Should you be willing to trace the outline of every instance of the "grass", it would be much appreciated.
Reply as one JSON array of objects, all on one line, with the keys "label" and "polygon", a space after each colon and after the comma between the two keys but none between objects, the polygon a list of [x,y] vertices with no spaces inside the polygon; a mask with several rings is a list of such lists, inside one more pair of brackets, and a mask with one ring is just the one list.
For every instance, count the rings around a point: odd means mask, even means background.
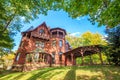
[{"label": "grass", "polygon": [[120,80],[120,67],[110,66],[104,66],[96,65],[98,66],[93,65],[95,66],[80,66],[64,67],[53,67],[41,69],[28,72],[19,72],[3,71],[0,75],[0,80]]}]

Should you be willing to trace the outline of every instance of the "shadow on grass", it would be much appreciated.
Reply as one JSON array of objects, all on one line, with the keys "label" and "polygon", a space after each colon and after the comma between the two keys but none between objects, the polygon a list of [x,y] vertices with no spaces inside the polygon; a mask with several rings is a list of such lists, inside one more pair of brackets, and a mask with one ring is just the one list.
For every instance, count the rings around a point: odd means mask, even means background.
[{"label": "shadow on grass", "polygon": [[91,76],[86,74],[84,75],[79,75],[77,76],[77,80],[120,80],[120,67],[113,66],[107,65],[95,65],[97,66],[94,65],[92,66],[79,66],[77,70],[83,70],[87,72],[88,71],[90,71],[91,75],[92,73],[96,73],[96,74]]},{"label": "shadow on grass", "polygon": [[63,80],[76,80],[76,69],[77,67],[76,66],[72,66],[70,70],[68,71]]},{"label": "shadow on grass", "polygon": [[59,68],[47,68],[49,69],[42,70],[36,74],[35,74],[28,79],[26,80],[35,80],[39,78],[44,74],[48,72]]},{"label": "shadow on grass", "polygon": [[48,73],[41,77],[43,80],[49,80],[56,75],[58,75],[64,71],[57,71],[59,72],[49,73]]},{"label": "shadow on grass", "polygon": [[6,71],[2,71],[0,74],[0,77],[2,77],[12,73],[14,73],[14,71],[9,70],[5,70]]},{"label": "shadow on grass", "polygon": [[25,75],[23,72],[22,74],[20,74],[17,76],[13,78],[13,80],[17,80],[21,78],[21,77]]}]

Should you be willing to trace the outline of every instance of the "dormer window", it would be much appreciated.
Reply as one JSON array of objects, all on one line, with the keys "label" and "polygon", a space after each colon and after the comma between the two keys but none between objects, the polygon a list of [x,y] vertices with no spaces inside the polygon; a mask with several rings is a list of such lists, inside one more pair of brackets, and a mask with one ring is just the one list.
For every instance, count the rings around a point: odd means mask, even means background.
[{"label": "dormer window", "polygon": [[44,30],[42,29],[40,29],[39,33],[42,34],[44,33]]}]

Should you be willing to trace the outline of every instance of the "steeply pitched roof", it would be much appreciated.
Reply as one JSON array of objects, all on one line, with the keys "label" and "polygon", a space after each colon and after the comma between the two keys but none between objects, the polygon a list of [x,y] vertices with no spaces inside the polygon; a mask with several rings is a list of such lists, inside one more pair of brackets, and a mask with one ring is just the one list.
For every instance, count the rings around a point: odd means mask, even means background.
[{"label": "steeply pitched roof", "polygon": [[31,27],[24,31],[24,32],[28,32],[33,30],[34,28],[32,25]]},{"label": "steeply pitched roof", "polygon": [[29,32],[34,30],[43,25],[47,27],[45,22],[44,22],[35,28],[32,26],[25,31],[21,32],[24,33]]}]

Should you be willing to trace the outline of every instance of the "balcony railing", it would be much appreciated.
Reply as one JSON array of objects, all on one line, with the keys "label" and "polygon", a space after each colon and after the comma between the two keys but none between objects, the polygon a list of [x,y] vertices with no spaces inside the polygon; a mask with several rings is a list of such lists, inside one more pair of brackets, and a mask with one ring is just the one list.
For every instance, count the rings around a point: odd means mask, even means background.
[{"label": "balcony railing", "polygon": [[41,38],[44,39],[49,40],[49,36],[45,34],[41,34],[33,33],[32,36],[37,38]]}]

